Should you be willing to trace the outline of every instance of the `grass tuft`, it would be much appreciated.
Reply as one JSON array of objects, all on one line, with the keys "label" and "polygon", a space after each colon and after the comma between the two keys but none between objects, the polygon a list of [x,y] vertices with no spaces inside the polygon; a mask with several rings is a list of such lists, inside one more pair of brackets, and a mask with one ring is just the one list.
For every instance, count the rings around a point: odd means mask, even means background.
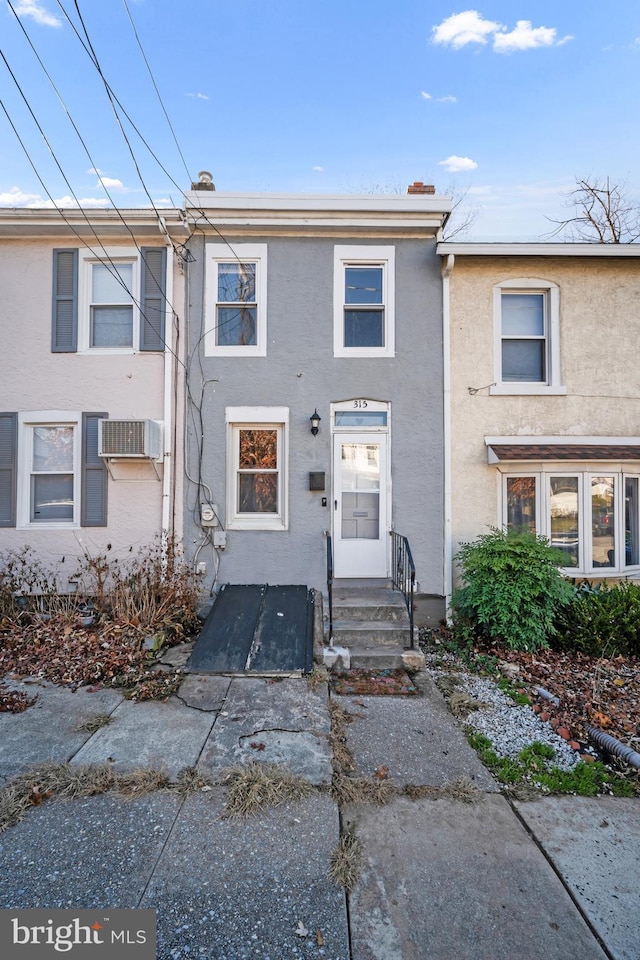
[{"label": "grass tuft", "polygon": [[49,763],[32,769],[16,776],[0,790],[0,833],[21,820],[30,808],[39,805],[47,800],[58,801],[67,801],[109,793],[114,793],[133,798],[171,786],[168,774],[153,768],[142,768],[122,773],[116,772],[110,764],[79,766],[68,763]]},{"label": "grass tuft", "polygon": [[81,732],[87,732],[92,734],[96,732],[100,729],[106,726],[112,722],[112,717],[108,714],[97,714],[87,719],[78,725],[76,729]]},{"label": "grass tuft", "polygon": [[230,769],[220,782],[230,787],[223,815],[226,818],[250,816],[265,808],[277,806],[289,802],[297,802],[309,796],[314,788],[301,777],[293,774],[281,767],[273,764],[264,764],[255,762],[244,766]]},{"label": "grass tuft", "polygon": [[195,767],[185,767],[178,775],[174,788],[180,795],[185,796],[198,792],[207,791],[211,789],[213,785],[211,778],[201,772]]},{"label": "grass tuft", "polygon": [[390,780],[382,780],[366,777],[350,777],[340,773],[334,773],[331,785],[331,796],[338,804],[359,803],[367,803],[379,805],[385,805],[391,801],[396,792],[395,787]]},{"label": "grass tuft", "polygon": [[363,849],[361,841],[352,833],[346,832],[341,835],[337,846],[330,856],[329,876],[332,881],[350,892],[355,886],[360,875],[362,867]]}]

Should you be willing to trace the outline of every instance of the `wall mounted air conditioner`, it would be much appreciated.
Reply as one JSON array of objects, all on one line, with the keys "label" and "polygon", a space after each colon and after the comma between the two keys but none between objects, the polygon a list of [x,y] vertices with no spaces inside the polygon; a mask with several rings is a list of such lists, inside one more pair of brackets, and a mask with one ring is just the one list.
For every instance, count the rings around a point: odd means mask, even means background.
[{"label": "wall mounted air conditioner", "polygon": [[120,458],[159,459],[162,454],[162,426],[160,422],[152,420],[126,420],[100,419],[98,423],[98,448],[100,456],[106,458]]}]

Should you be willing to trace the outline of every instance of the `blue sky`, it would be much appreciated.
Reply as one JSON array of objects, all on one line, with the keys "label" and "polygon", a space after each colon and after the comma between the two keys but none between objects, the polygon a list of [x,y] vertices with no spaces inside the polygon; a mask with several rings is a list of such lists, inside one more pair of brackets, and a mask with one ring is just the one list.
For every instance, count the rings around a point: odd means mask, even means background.
[{"label": "blue sky", "polygon": [[[203,168],[212,172],[219,190],[331,193],[403,191],[413,179],[434,183],[438,192],[467,191],[466,202],[478,215],[468,239],[522,240],[539,238],[550,226],[545,217],[564,216],[563,198],[579,177],[611,177],[640,202],[639,152],[640,0],[615,0],[606,6],[591,0],[485,2],[480,4],[376,0],[232,0],[10,0],[0,0],[0,97],[8,116],[0,110],[0,206],[39,206],[49,202],[38,173],[54,200],[68,204],[73,192],[85,205],[104,206],[112,201],[123,207],[149,205],[146,189],[156,204],[181,203],[181,193]],[[166,174],[124,118],[133,159],[113,113],[100,78],[63,13],[80,29],[79,8],[104,76],[166,170]],[[186,170],[136,41],[131,16],[186,162]],[[63,107],[31,49],[23,28],[59,90]],[[67,110],[87,144],[90,160],[68,119]],[[30,165],[10,123],[14,123],[37,171]],[[36,126],[36,119],[50,143],[55,160]]]}]

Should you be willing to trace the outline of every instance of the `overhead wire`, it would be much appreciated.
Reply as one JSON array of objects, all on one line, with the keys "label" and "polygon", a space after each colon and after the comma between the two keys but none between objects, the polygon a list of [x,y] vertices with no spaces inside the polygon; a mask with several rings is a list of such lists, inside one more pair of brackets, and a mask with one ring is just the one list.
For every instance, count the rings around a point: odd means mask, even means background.
[{"label": "overhead wire", "polygon": [[[117,215],[130,235],[143,263],[146,267],[146,259],[129,224],[116,205],[102,177],[87,145],[83,137],[54,81],[41,58],[15,9],[11,0],[6,0],[40,66],[52,87],[60,104],[73,128],[98,179],[100,184]],[[145,314],[141,303],[136,299],[133,291],[129,290],[119,273],[113,260],[107,253],[106,249],[90,223],[89,218],[85,216],[88,224],[100,246],[106,258],[104,264],[112,275],[132,298],[145,322],[151,327],[151,323]],[[59,164],[51,146],[48,142],[40,125],[37,121],[12,71],[8,68],[32,116],[71,192],[83,216],[85,211],[80,207],[79,202]],[[171,313],[175,319],[176,313],[173,304],[167,299],[166,294],[155,275],[151,274],[152,278]],[[2,55],[7,66],[6,58]]]}]

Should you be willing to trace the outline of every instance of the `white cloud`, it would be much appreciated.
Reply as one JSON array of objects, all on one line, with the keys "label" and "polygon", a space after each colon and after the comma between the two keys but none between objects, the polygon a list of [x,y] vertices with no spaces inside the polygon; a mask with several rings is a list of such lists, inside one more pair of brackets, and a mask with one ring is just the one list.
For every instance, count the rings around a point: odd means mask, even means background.
[{"label": "white cloud", "polygon": [[469,10],[449,17],[432,29],[432,42],[459,49],[471,43],[486,44],[488,38],[504,27],[500,23],[484,19],[477,10]]},{"label": "white cloud", "polygon": [[533,27],[530,20],[519,20],[511,31],[502,23],[485,19],[477,10],[469,10],[451,16],[432,28],[432,43],[450,46],[457,50],[471,44],[486,45],[491,38],[494,52],[505,54],[524,50],[563,45],[574,38],[570,34],[557,39],[557,29],[543,26]]},{"label": "white cloud", "polygon": [[105,198],[79,198],[78,202],[72,197],[68,195],[58,198],[53,201],[38,194],[26,193],[17,187],[12,187],[9,191],[0,192],[0,207],[27,208],[44,208],[48,209],[59,208],[75,208],[79,206],[88,208],[105,207],[109,205],[109,201]]},{"label": "white cloud", "polygon": [[121,180],[107,177],[103,176],[99,176],[96,186],[102,186],[106,188],[123,188],[123,184]]},{"label": "white cloud", "polygon": [[18,0],[14,5],[15,12],[20,17],[31,17],[35,22],[44,26],[59,27],[62,25],[62,21],[58,18],[44,9],[40,0]]},{"label": "white cloud", "polygon": [[428,93],[424,91],[421,91],[421,97],[426,100],[431,100],[432,98],[431,94]]},{"label": "white cloud", "polygon": [[475,170],[478,166],[478,164],[470,158],[452,155],[445,160],[439,162],[448,172],[453,173]]},{"label": "white cloud", "polygon": [[198,93],[187,93],[186,96],[191,98],[205,100],[205,101],[209,99],[209,96],[200,92],[196,92]]},{"label": "white cloud", "polygon": [[534,28],[531,21],[519,20],[512,32],[499,32],[494,35],[493,49],[499,53],[510,53],[516,51],[534,49],[542,47],[548,47],[562,44],[573,38],[568,36],[556,41],[556,29],[542,26]]},{"label": "white cloud", "polygon": [[447,103],[456,103],[457,101],[457,97],[452,95],[445,95],[447,96],[440,97],[438,98],[438,102]]},{"label": "white cloud", "polygon": [[12,187],[10,190],[0,193],[0,206],[5,207],[25,207],[38,199],[42,203],[42,198],[35,194],[29,194],[25,193],[17,187]]},{"label": "white cloud", "polygon": [[324,172],[325,168],[323,166],[317,165],[312,167],[313,172]]}]

